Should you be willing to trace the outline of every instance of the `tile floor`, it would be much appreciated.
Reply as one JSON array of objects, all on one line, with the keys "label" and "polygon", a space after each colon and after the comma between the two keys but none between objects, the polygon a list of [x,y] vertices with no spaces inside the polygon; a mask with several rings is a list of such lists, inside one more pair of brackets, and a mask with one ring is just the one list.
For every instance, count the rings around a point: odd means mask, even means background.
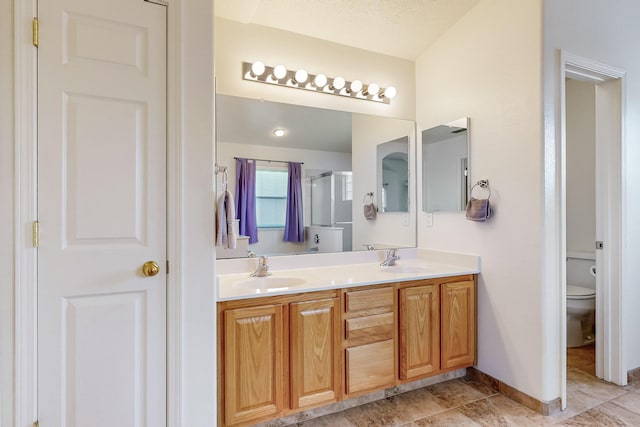
[{"label": "tile floor", "polygon": [[594,377],[595,359],[593,346],[568,350],[568,408],[564,411],[551,416],[543,416],[502,395],[492,388],[465,378],[459,378],[402,394],[333,414],[320,417],[297,424],[302,427],[405,426],[544,426],[548,425],[565,426],[640,426],[640,385],[636,384],[620,387],[602,381]]}]

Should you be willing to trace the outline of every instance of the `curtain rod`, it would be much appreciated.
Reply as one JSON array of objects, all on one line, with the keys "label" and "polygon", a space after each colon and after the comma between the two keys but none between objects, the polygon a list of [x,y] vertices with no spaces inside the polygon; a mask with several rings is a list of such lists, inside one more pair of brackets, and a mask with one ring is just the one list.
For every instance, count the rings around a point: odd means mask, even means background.
[{"label": "curtain rod", "polygon": [[[248,160],[260,161],[267,162],[272,163],[270,162],[285,163],[295,163],[304,164],[304,162],[293,162],[276,160],[262,159],[245,158]],[[233,158],[236,159],[241,159],[243,158],[235,157]]]}]

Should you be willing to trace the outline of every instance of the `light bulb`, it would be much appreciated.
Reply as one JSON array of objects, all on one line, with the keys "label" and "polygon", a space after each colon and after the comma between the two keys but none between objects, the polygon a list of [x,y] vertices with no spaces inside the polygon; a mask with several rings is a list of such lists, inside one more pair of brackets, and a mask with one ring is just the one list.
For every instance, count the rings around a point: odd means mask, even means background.
[{"label": "light bulb", "polygon": [[378,93],[380,89],[379,85],[375,83],[370,83],[372,84],[369,84],[365,94],[366,95],[376,96]]},{"label": "light bulb", "polygon": [[361,91],[363,86],[362,82],[359,80],[354,80],[350,85],[350,92],[357,93]]},{"label": "light bulb", "polygon": [[314,86],[318,87],[319,88],[323,88],[327,83],[327,77],[323,74],[319,74],[315,76],[314,81]]},{"label": "light bulb", "polygon": [[285,67],[281,65],[277,65],[274,69],[273,73],[273,77],[278,80],[279,80],[285,77],[287,72],[286,68]]},{"label": "light bulb", "polygon": [[333,81],[331,87],[330,85],[330,89],[339,91],[344,88],[345,84],[345,82],[344,78],[340,77],[336,77]]},{"label": "light bulb", "polygon": [[390,86],[385,89],[383,96],[389,99],[393,98],[395,97],[397,92],[395,87],[391,86]]},{"label": "light bulb", "polygon": [[286,131],[285,129],[280,128],[273,130],[273,134],[277,137],[281,137],[285,135]]},{"label": "light bulb", "polygon": [[251,68],[251,72],[253,76],[258,77],[262,75],[265,71],[265,66],[262,62],[258,61],[257,61],[252,64]]},{"label": "light bulb", "polygon": [[295,83],[297,83],[301,84],[306,82],[308,78],[308,73],[303,69],[299,69],[295,74]]}]

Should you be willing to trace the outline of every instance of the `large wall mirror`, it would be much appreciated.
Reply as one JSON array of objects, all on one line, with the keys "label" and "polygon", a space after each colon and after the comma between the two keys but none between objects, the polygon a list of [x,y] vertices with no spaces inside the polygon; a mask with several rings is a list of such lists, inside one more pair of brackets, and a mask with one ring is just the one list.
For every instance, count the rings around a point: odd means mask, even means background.
[{"label": "large wall mirror", "polygon": [[430,128],[422,131],[422,143],[423,211],[428,212],[456,212],[464,210],[469,198],[469,119],[465,117],[452,122]]},{"label": "large wall mirror", "polygon": [[[239,238],[236,250],[217,247],[217,258],[245,257],[249,254],[264,255],[334,252],[390,247],[416,247],[415,221],[408,221],[409,205],[414,206],[415,185],[408,177],[416,175],[410,166],[415,159],[416,126],[411,121],[218,94],[216,98],[216,164],[227,168],[226,175],[218,172],[216,183],[218,196],[226,189],[237,198],[237,159],[248,159],[255,164],[255,196],[257,239],[251,243],[244,237]],[[302,201],[303,241],[284,241],[284,223],[288,206],[289,162],[301,164],[300,182]],[[387,211],[373,219],[365,218],[364,207],[372,199],[380,211]],[[384,202],[382,191],[384,182],[389,185]],[[281,129],[284,134],[277,136],[276,129]]]}]

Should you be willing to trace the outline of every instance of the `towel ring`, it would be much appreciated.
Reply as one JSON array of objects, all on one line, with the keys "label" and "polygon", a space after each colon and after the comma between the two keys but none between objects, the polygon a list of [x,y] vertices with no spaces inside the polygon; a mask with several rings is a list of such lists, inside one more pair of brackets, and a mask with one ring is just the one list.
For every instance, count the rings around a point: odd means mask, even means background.
[{"label": "towel ring", "polygon": [[491,188],[490,188],[488,180],[481,180],[472,186],[472,187],[470,191],[470,195],[473,196],[473,190],[477,187],[483,188],[487,190],[489,194],[488,195],[487,199],[490,199],[491,195]]},{"label": "towel ring", "polygon": [[367,192],[363,198],[363,204],[367,202],[367,198],[369,198],[370,203],[373,203],[374,199],[373,198],[374,193],[372,192]]}]

